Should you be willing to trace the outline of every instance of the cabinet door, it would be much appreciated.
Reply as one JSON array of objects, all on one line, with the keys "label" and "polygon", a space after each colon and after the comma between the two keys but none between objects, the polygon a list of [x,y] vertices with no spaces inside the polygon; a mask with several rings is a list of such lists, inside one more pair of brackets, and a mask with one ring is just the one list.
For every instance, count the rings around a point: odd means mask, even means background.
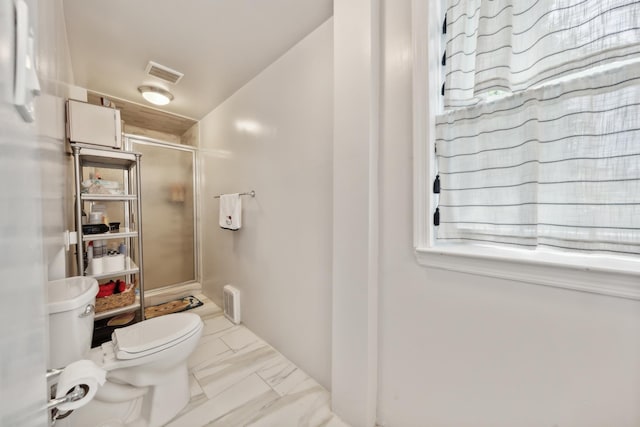
[{"label": "cabinet door", "polygon": [[120,111],[115,109],[99,106],[72,100],[68,100],[68,127],[69,139],[73,142],[87,143],[115,148],[121,148],[121,132]]}]

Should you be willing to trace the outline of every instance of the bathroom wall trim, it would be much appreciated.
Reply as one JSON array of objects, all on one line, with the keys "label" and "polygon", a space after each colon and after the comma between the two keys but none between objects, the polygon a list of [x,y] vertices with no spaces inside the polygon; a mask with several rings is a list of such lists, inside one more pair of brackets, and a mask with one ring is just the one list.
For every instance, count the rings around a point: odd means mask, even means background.
[{"label": "bathroom wall trim", "polygon": [[146,136],[136,135],[138,134],[124,133],[125,138],[132,139],[145,143],[156,145],[165,146],[169,148],[178,149],[178,150],[194,152],[197,151],[197,148],[192,146],[165,141],[153,138]]}]

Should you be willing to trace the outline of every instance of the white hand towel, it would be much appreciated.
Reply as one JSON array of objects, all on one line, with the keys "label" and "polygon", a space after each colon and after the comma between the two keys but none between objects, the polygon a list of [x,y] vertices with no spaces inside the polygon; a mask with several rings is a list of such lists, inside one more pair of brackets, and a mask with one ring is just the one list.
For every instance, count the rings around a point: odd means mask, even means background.
[{"label": "white hand towel", "polygon": [[236,193],[237,194],[226,194],[220,196],[220,200],[219,223],[220,227],[224,229],[237,230],[241,228],[241,213],[242,207],[240,194]]}]

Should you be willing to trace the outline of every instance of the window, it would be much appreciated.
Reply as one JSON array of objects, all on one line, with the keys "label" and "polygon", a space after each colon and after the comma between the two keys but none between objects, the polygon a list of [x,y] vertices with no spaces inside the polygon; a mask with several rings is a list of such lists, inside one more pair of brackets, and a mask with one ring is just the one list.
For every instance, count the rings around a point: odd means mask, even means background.
[{"label": "window", "polygon": [[426,265],[640,299],[640,60],[640,3],[629,0],[447,0],[437,12],[439,1],[414,0],[414,39],[415,49],[414,100],[416,201],[415,244],[419,260]]}]

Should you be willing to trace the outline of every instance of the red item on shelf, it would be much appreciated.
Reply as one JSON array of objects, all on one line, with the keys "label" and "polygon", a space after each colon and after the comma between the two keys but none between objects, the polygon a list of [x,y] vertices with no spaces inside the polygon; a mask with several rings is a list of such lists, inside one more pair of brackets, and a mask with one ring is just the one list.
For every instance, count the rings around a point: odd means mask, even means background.
[{"label": "red item on shelf", "polygon": [[112,295],[113,294],[113,290],[106,289],[102,289],[97,293],[96,298],[101,298]]},{"label": "red item on shelf", "polygon": [[116,283],[112,280],[107,283],[99,285],[99,291],[95,297],[100,298],[112,295],[116,286]]}]

